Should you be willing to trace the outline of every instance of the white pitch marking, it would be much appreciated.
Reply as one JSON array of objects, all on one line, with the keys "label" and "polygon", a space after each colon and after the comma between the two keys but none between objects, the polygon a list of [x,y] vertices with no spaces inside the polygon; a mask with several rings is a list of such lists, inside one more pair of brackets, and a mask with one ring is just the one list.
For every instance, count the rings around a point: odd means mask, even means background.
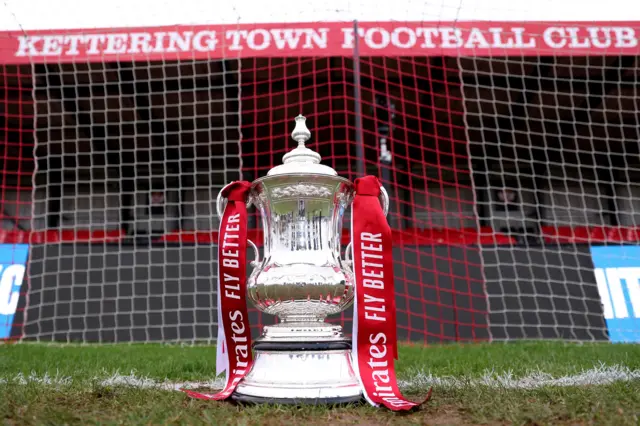
[{"label": "white pitch marking", "polygon": [[533,389],[545,387],[563,387],[611,384],[617,382],[640,380],[640,369],[632,370],[625,366],[600,364],[600,366],[571,375],[556,377],[542,371],[533,371],[524,376],[519,377],[510,372],[497,373],[489,371],[485,372],[481,377],[472,378],[468,377],[436,376],[419,372],[415,374],[411,380],[401,380],[399,386],[405,390],[409,389],[416,390],[425,389],[431,386],[435,387],[454,388],[484,387],[512,389]]},{"label": "white pitch marking", "polygon": [[[497,373],[489,370],[479,377],[468,377],[438,376],[422,371],[410,374],[411,379],[400,380],[399,385],[404,390],[422,391],[432,386],[436,388],[459,388],[482,387],[512,389],[533,389],[545,387],[563,387],[612,384],[613,383],[640,380],[640,369],[632,370],[625,366],[617,365],[602,365],[575,374],[555,377],[550,374],[538,370],[519,377],[510,372]],[[172,391],[177,391],[183,388],[190,389],[206,388],[211,389],[222,389],[225,379],[219,378],[203,381],[195,381],[177,382],[166,380],[162,381],[138,375],[134,372],[124,375],[117,372],[105,378],[95,378],[91,380],[81,380],[85,384],[98,383],[103,386],[115,387],[120,386],[144,389],[154,389]],[[21,385],[34,384],[59,387],[68,386],[76,383],[76,379],[69,376],[53,375],[48,374],[40,375],[33,373],[27,375],[20,373],[10,377],[0,377],[0,384],[14,384]]]},{"label": "white pitch marking", "polygon": [[124,376],[117,373],[99,383],[104,386],[126,386],[138,388],[151,388],[165,390],[195,389],[199,388],[222,389],[225,383],[224,379],[213,379],[208,381],[198,382],[173,382],[165,380],[161,382],[149,378],[137,376],[132,372],[129,376]]}]

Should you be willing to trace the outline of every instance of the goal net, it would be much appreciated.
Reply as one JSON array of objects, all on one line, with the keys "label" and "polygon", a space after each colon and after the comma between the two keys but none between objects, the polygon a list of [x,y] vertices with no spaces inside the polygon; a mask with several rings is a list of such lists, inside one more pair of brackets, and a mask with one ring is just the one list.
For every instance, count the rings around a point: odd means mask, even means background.
[{"label": "goal net", "polygon": [[[27,275],[1,279],[0,338],[103,342],[216,340],[217,233],[215,198],[224,184],[239,179],[252,180],[265,175],[294,144],[289,137],[297,114],[305,115],[312,134],[310,145],[341,175],[352,180],[364,174],[377,175],[392,198],[389,220],[393,230],[398,334],[403,341],[435,342],[554,338],[584,340],[632,339],[640,327],[639,254],[623,243],[637,243],[638,163],[637,25],[456,22],[445,13],[437,22],[348,22],[338,19],[302,24],[285,15],[271,24],[198,25],[27,31],[0,34],[2,150],[2,266],[23,265]],[[254,333],[275,319],[251,310]],[[330,319],[351,328],[351,312]],[[251,229],[259,230],[255,211],[251,210]]]},{"label": "goal net", "polygon": [[[630,324],[604,324],[615,317],[610,312],[612,296],[620,295],[626,302],[638,304],[638,277],[627,277],[624,284],[601,278],[603,268],[635,265],[635,259],[626,265],[615,263],[624,256],[623,243],[637,244],[636,206],[640,194],[634,182],[638,169],[638,129],[634,122],[638,117],[637,70],[636,57],[616,54],[607,56],[513,57],[499,60],[480,58],[460,61],[464,90],[470,159],[476,191],[479,226],[509,241],[507,246],[482,246],[482,252],[492,337],[498,339],[539,337],[588,340],[607,338],[624,328],[637,338],[638,322],[629,314]],[[613,246],[603,264],[597,262],[599,246]],[[623,285],[630,293],[623,295]]]}]

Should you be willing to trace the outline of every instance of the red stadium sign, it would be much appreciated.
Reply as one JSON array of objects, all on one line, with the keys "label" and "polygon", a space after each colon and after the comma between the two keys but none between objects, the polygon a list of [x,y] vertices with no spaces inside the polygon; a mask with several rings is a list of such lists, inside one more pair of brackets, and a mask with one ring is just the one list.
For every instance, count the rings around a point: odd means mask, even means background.
[{"label": "red stadium sign", "polygon": [[113,60],[163,60],[250,57],[331,56],[352,56],[357,44],[360,56],[421,56],[442,55],[446,56],[599,55],[640,55],[638,39],[640,32],[640,22],[590,23],[564,22],[542,23],[488,22],[462,22],[440,23],[416,22],[361,22],[355,27],[350,23],[325,22],[310,24],[213,25],[58,31],[11,32],[0,38],[0,63],[61,62],[99,62]]}]

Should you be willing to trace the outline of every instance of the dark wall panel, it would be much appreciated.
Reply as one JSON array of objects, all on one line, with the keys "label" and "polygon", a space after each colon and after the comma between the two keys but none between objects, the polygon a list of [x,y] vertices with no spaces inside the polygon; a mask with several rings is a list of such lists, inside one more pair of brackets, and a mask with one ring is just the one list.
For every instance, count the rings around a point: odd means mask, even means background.
[{"label": "dark wall panel", "polygon": [[[588,340],[607,338],[588,248],[545,247],[544,251],[513,248],[461,248],[424,246],[395,248],[398,333],[400,339],[421,342],[434,342],[489,339],[489,329],[494,338],[562,338]],[[214,340],[216,335],[215,261],[216,251],[214,246],[141,247],[112,245],[51,244],[32,246],[30,262],[30,287],[25,334],[27,338],[70,341],[125,341]],[[250,315],[256,337],[262,325],[271,323],[273,318],[253,310]],[[350,332],[352,312],[350,308],[341,317],[333,317],[332,322],[343,321],[346,331]],[[481,254],[485,264],[484,276],[480,266]],[[483,289],[485,276],[489,305]],[[23,319],[19,314],[15,323],[21,323]]]},{"label": "dark wall panel", "polygon": [[493,339],[510,339],[529,338],[585,340],[608,340],[602,307],[593,270],[593,265],[588,246],[577,246],[573,245],[559,246],[548,245],[543,247],[483,247],[482,252],[489,303],[491,330]]},{"label": "dark wall panel", "polygon": [[[216,251],[214,246],[144,247],[108,245],[51,244],[32,246],[30,264],[30,290],[26,337],[37,337],[47,340],[106,341],[214,340],[216,335],[215,261]],[[456,273],[454,266],[469,259],[475,265],[479,265],[478,250],[422,247],[404,247],[402,258],[400,249],[394,249],[394,256],[404,262],[396,262],[396,281],[399,339],[428,342],[487,339],[486,305],[480,268],[469,269],[472,275]],[[263,325],[271,323],[273,318],[252,310],[251,318],[256,336]],[[343,321],[346,331],[350,332],[352,311],[348,310],[342,316],[333,318],[332,322]]]}]

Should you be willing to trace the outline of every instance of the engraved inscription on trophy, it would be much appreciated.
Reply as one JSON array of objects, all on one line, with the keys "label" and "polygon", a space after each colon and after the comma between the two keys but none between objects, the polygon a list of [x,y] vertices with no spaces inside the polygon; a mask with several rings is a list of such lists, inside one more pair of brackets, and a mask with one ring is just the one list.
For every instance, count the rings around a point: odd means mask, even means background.
[{"label": "engraved inscription on trophy", "polygon": [[271,196],[273,199],[305,197],[329,197],[334,193],[330,188],[304,183],[297,184],[273,188],[271,191]]}]

